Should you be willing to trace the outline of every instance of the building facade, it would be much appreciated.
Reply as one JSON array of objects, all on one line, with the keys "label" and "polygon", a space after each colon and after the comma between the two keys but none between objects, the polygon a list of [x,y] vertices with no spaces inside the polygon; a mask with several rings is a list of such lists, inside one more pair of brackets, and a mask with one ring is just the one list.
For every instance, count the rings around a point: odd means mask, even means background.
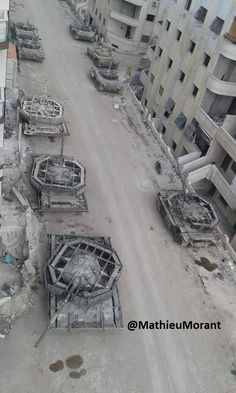
[{"label": "building facade", "polygon": [[[8,41],[9,16],[9,0],[1,0],[0,5],[0,157],[1,155],[1,149],[3,149],[4,132],[5,110],[5,91],[6,85],[7,63]],[[3,168],[3,164],[0,159],[0,199],[2,192]]]},{"label": "building facade", "polygon": [[147,55],[151,63],[150,68],[141,72],[141,80],[144,85],[144,91],[142,99],[142,105],[147,108],[157,129],[178,160],[183,171],[189,183],[194,189],[211,195],[221,212],[223,217],[230,226],[232,235],[236,230],[236,44],[236,0],[231,0],[160,0],[160,4],[156,18],[154,33],[158,36],[156,45],[148,48]]},{"label": "building facade", "polygon": [[141,0],[131,0],[127,1],[121,0],[89,0],[89,24],[95,26],[99,33],[103,35],[115,48],[125,52],[145,53],[153,34],[153,30],[155,19],[159,4],[159,1]]}]

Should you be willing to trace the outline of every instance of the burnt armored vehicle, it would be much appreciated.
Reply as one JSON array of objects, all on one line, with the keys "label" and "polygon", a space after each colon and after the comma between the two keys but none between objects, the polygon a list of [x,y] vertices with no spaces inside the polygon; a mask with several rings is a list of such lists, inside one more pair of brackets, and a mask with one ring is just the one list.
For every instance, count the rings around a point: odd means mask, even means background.
[{"label": "burnt armored vehicle", "polygon": [[116,71],[112,70],[104,69],[98,69],[94,67],[90,67],[90,76],[91,78],[94,82],[95,86],[98,90],[115,93],[121,93],[123,89],[123,84],[119,79],[119,77]]},{"label": "burnt armored vehicle", "polygon": [[25,40],[19,39],[17,44],[18,54],[19,59],[23,59],[28,60],[39,62],[43,62],[44,58],[45,58],[42,43],[40,39],[34,39],[29,39]]},{"label": "burnt armored vehicle", "polygon": [[86,185],[86,169],[75,159],[58,155],[51,155],[47,156],[43,156],[35,158],[33,165],[31,176],[31,183],[38,193],[38,198],[39,210],[43,212],[50,211],[72,211],[87,212],[88,208],[84,192],[84,189]]},{"label": "burnt armored vehicle", "polygon": [[103,46],[98,46],[93,48],[88,47],[87,49],[87,53],[89,57],[93,60],[94,64],[98,67],[107,68],[111,68],[115,69],[118,68],[119,64],[118,60],[113,56],[113,49],[109,47]]},{"label": "burnt armored vehicle", "polygon": [[163,217],[168,228],[172,234],[174,240],[178,243],[186,246],[207,243],[214,243],[214,229],[219,221],[217,214],[213,206],[209,201],[195,193],[191,193],[187,194],[182,191],[165,191],[167,192],[158,193],[157,198],[157,207]]},{"label": "burnt armored vehicle", "polygon": [[96,38],[95,33],[90,26],[84,25],[78,22],[74,22],[76,23],[70,24],[70,32],[73,38],[77,40],[89,41],[91,42],[95,41]]},{"label": "burnt armored vehicle", "polygon": [[39,37],[38,30],[33,24],[21,22],[17,22],[13,23],[13,30],[16,37],[16,39],[18,39],[20,38],[24,40],[27,39],[34,39]]},{"label": "burnt armored vehicle", "polygon": [[44,273],[44,282],[48,297],[48,323],[45,329],[35,345],[37,347],[48,330],[49,329],[56,329],[77,330],[82,328],[93,329],[123,328],[123,322],[118,290],[117,284],[122,268],[121,262],[115,250],[113,249],[109,238],[80,236],[59,235],[49,234],[48,261]]}]

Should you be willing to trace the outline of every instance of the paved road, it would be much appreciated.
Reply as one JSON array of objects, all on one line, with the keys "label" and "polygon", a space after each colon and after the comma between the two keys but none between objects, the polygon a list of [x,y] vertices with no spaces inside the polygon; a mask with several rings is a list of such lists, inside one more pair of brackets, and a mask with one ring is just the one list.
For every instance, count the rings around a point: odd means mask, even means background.
[{"label": "paved road", "polygon": [[[15,19],[30,18],[39,28],[45,49],[46,61],[42,64],[21,63],[20,86],[29,93],[42,91],[44,79],[48,81],[48,93],[60,98],[65,104],[71,135],[65,142],[65,153],[77,157],[86,165],[88,173],[88,188],[87,195],[90,211],[86,216],[64,215],[49,215],[46,230],[59,232],[84,228],[85,232],[111,236],[113,244],[120,256],[124,265],[120,288],[125,324],[131,319],[154,321],[160,319],[174,321],[187,320],[206,321],[225,317],[212,308],[201,288],[194,285],[184,268],[185,264],[177,247],[172,242],[155,208],[155,187],[148,173],[147,159],[142,150],[135,146],[129,132],[122,126],[120,114],[113,109],[112,98],[96,91],[87,77],[90,61],[85,54],[85,44],[71,40],[67,28],[70,18],[63,3],[56,0],[16,0]],[[19,319],[8,340],[1,343],[1,390],[5,393],[67,393],[71,392],[102,393],[227,393],[236,386],[235,381],[230,372],[231,356],[227,346],[226,332],[139,331],[132,333],[127,330],[116,332],[84,332],[69,335],[62,333],[48,334],[38,351],[33,348],[36,332],[40,332],[45,322],[45,312],[42,298],[34,307],[32,313]],[[59,359],[63,360],[73,354],[82,354],[87,374],[78,380],[70,379],[68,369],[54,374],[48,368],[51,363]],[[32,149],[39,153],[60,151],[57,143],[37,139],[32,142]]]}]

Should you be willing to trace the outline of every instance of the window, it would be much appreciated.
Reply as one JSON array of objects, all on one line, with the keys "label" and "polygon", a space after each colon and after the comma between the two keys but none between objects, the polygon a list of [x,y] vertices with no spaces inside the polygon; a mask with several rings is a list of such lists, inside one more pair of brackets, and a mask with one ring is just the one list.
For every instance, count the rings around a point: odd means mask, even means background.
[{"label": "window", "polygon": [[103,24],[104,26],[106,22],[106,18],[103,18]]},{"label": "window", "polygon": [[162,48],[159,47],[159,57],[161,57],[163,51]]},{"label": "window", "polygon": [[143,42],[148,43],[150,39],[150,36],[146,35],[142,35],[141,40]]},{"label": "window", "polygon": [[159,20],[158,22],[161,26],[163,24],[163,20]]},{"label": "window", "polygon": [[196,20],[197,20],[201,23],[203,23],[205,19],[207,13],[207,9],[201,6],[197,11],[194,16]]},{"label": "window", "polygon": [[181,112],[177,117],[175,120],[175,123],[179,129],[183,129],[185,126],[187,119],[183,112]]},{"label": "window", "polygon": [[159,91],[159,93],[162,97],[164,90],[164,89],[160,84]]},{"label": "window", "polygon": [[226,154],[226,155],[221,165],[221,168],[225,171],[226,171],[231,163],[232,159],[230,155]]},{"label": "window", "polygon": [[187,0],[185,5],[185,9],[188,10],[189,10],[191,6],[192,0]]},{"label": "window", "polygon": [[100,12],[99,16],[99,20],[101,20],[102,14]]},{"label": "window", "polygon": [[153,84],[154,79],[154,75],[151,73],[150,79],[150,83]]},{"label": "window", "polygon": [[180,72],[179,80],[182,82],[183,82],[185,77],[185,73],[181,71]]},{"label": "window", "polygon": [[181,31],[177,29],[177,33],[176,37],[177,41],[179,41],[181,37],[182,33]]},{"label": "window", "polygon": [[172,146],[172,148],[175,152],[177,145],[174,141],[173,141]]},{"label": "window", "polygon": [[224,199],[222,195],[220,195],[219,199],[224,206],[227,207],[228,205],[228,204],[225,199]]},{"label": "window", "polygon": [[148,103],[147,99],[145,99],[144,105],[146,108],[147,105],[147,101]]},{"label": "window", "polygon": [[231,170],[236,174],[236,163],[235,160],[231,166]]},{"label": "window", "polygon": [[204,66],[206,66],[207,67],[209,63],[210,59],[210,56],[205,53],[204,56],[204,61],[203,62]]},{"label": "window", "polygon": [[156,113],[153,109],[152,112],[152,118],[156,118]]},{"label": "window", "polygon": [[170,58],[168,58],[168,68],[170,69],[173,63],[173,60]]},{"label": "window", "polygon": [[164,135],[166,131],[166,127],[162,124],[160,128],[161,133]]},{"label": "window", "polygon": [[196,45],[195,44],[193,41],[190,41],[190,43],[189,50],[192,54],[194,50]]},{"label": "window", "polygon": [[154,21],[155,15],[147,14],[146,20],[152,22]]},{"label": "window", "polygon": [[170,23],[167,19],[166,24],[166,30],[168,31],[170,27]]},{"label": "window", "polygon": [[195,98],[197,94],[199,89],[198,88],[197,86],[193,84],[193,89],[192,94]]},{"label": "window", "polygon": [[96,9],[95,14],[96,16],[98,12],[98,9]]},{"label": "window", "polygon": [[164,116],[167,118],[169,118],[170,114],[173,112],[175,105],[175,104],[174,100],[170,97],[169,97],[165,104],[164,109],[165,107],[165,111]]},{"label": "window", "polygon": [[216,34],[220,34],[221,31],[224,23],[224,20],[220,19],[222,18],[216,17],[211,24],[209,28]]}]

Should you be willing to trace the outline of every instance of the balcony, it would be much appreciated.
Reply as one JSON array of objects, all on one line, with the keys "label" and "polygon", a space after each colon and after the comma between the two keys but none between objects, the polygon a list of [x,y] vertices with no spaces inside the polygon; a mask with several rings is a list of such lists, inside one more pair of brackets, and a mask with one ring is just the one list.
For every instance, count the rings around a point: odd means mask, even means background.
[{"label": "balcony", "polygon": [[206,130],[206,131],[213,140],[214,137],[218,130],[218,126],[216,122],[204,111],[204,109],[200,107],[200,108],[197,109],[195,116],[196,119],[202,128]]},{"label": "balcony", "polygon": [[236,141],[223,127],[219,127],[216,137],[217,140],[220,144],[236,163]]},{"label": "balcony", "polygon": [[216,94],[221,95],[227,96],[236,97],[236,83],[233,82],[223,81],[217,78],[213,75],[210,75],[207,81],[207,85],[206,87],[211,91]]},{"label": "balcony", "polygon": [[111,18],[126,24],[132,27],[137,27],[139,22],[139,19],[136,19],[128,16],[119,12],[112,10],[110,16]]},{"label": "balcony", "polygon": [[154,61],[155,57],[155,51],[156,47],[155,45],[153,46],[149,46],[146,53],[146,57],[149,59],[151,63]]},{"label": "balcony", "polygon": [[148,70],[144,70],[142,71],[140,76],[140,80],[144,86],[146,86],[148,82],[148,76],[149,70],[147,69]]},{"label": "balcony", "polygon": [[223,175],[216,166],[217,165],[209,164],[188,173],[188,177],[187,177],[189,184],[193,184],[200,181],[204,179],[206,179],[212,182],[223,197],[227,202],[231,209],[234,210],[236,209],[236,195],[234,191],[234,186],[229,184]]},{"label": "balcony", "polygon": [[225,38],[222,45],[221,50],[221,54],[225,57],[232,60],[236,61],[236,45],[231,40],[227,39],[227,37],[225,34],[224,38]]}]

